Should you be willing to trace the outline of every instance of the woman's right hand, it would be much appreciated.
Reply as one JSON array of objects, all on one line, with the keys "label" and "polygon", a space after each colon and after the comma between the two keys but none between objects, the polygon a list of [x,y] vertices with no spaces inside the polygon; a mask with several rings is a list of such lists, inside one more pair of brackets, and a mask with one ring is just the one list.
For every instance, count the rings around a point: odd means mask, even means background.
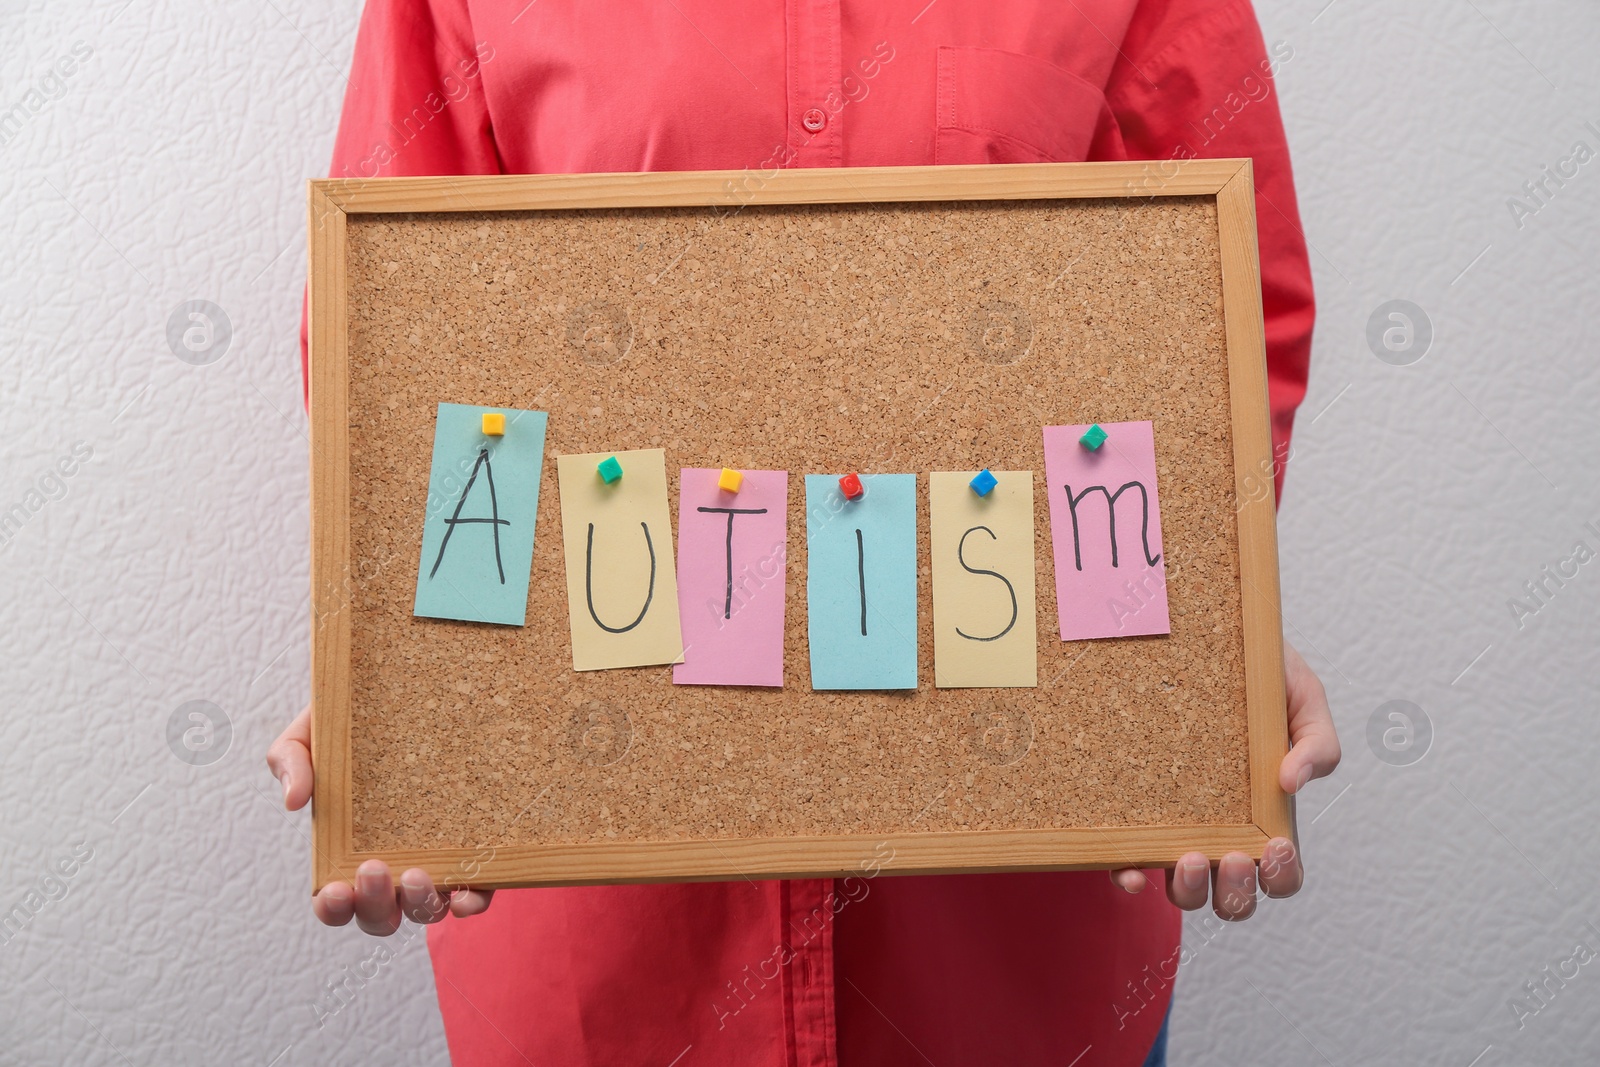
[{"label": "woman's right hand", "polygon": [[[427,872],[415,867],[402,873],[397,887],[386,863],[370,859],[357,868],[354,885],[343,881],[327,883],[313,898],[313,912],[321,922],[330,926],[344,926],[353,918],[365,933],[384,937],[396,932],[403,916],[417,923],[436,923],[448,913],[463,918],[482,913],[491,903],[493,892],[461,888],[439,892]],[[268,767],[282,785],[286,810],[299,810],[312,798],[313,780],[310,744],[311,708],[305,708],[270,746],[266,758]]]}]

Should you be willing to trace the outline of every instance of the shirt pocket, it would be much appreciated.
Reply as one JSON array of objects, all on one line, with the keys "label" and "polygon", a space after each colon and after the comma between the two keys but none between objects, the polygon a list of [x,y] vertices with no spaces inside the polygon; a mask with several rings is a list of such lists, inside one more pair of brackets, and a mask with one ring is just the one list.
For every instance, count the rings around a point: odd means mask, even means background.
[{"label": "shirt pocket", "polygon": [[1099,128],[1112,118],[1102,90],[1067,69],[1034,57],[990,48],[941,46],[937,54],[937,120],[935,164],[965,164],[1085,161]]}]

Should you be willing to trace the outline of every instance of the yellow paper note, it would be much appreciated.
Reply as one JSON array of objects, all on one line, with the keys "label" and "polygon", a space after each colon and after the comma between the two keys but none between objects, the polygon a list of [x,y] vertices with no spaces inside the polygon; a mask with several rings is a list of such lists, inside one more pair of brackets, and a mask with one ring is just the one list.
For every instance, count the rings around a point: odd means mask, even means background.
[{"label": "yellow paper note", "polygon": [[930,477],[930,522],[932,562],[935,682],[938,687],[1032,687],[1037,685],[1037,621],[1035,617],[1035,569],[1033,472],[995,471],[996,485],[983,497],[969,485],[977,472],[933,472]]},{"label": "yellow paper note", "polygon": [[[557,462],[574,671],[675,663],[682,658],[682,642],[664,454],[660,448],[634,451],[559,456]],[[622,476],[608,485],[598,471],[599,464],[613,454],[622,467]]]}]

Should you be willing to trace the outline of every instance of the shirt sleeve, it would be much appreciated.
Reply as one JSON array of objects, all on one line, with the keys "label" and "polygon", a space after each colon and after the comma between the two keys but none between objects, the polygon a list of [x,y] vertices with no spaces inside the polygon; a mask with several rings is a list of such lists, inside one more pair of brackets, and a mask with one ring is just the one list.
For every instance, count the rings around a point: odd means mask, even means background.
[{"label": "shirt sleeve", "polygon": [[[494,48],[474,35],[465,0],[368,0],[361,18],[329,174],[333,178],[360,179],[384,177],[502,173],[480,72],[494,57]],[[303,312],[300,339],[303,383],[307,383],[307,322]]]},{"label": "shirt sleeve", "polygon": [[1306,392],[1315,305],[1306,242],[1300,224],[1287,145],[1272,76],[1295,55],[1291,46],[1282,42],[1267,51],[1251,3],[1241,0],[1218,5],[1201,0],[1145,0],[1131,20],[1107,87],[1107,97],[1127,159],[1180,160],[1187,158],[1251,157],[1253,165],[1273,440],[1273,477],[1280,496],[1295,411]]}]

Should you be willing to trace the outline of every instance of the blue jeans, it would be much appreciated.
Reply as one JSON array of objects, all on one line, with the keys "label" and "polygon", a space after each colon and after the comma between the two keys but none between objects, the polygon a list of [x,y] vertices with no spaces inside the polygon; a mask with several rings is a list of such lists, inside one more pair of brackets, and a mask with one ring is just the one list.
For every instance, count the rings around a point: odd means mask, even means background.
[{"label": "blue jeans", "polygon": [[1169,1001],[1169,1008],[1160,1028],[1145,1062],[1143,1067],[1166,1067],[1167,1061],[1166,1052],[1168,1041],[1168,1031],[1170,1020],[1171,1006]]}]

